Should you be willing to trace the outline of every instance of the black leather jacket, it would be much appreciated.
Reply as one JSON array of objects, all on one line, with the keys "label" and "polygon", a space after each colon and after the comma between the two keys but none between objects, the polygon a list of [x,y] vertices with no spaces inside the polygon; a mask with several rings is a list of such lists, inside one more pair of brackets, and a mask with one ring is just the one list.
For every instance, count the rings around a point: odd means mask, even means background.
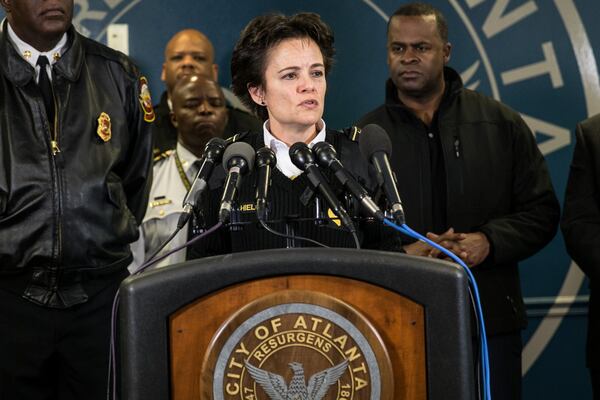
[{"label": "black leather jacket", "polygon": [[[86,301],[89,294],[81,284],[86,278],[83,273],[105,273],[124,270],[131,260],[129,246],[138,236],[137,228],[145,211],[151,180],[151,135],[149,122],[153,118],[151,106],[144,111],[142,105],[144,82],[136,68],[127,57],[81,35],[71,28],[68,33],[68,49],[53,67],[53,84],[57,110],[54,124],[48,123],[42,99],[34,78],[36,72],[18,53],[9,40],[5,23],[0,35],[0,288],[20,292],[25,298],[49,307],[65,307]],[[102,113],[110,117],[110,137],[105,142],[98,133]],[[53,153],[51,143],[52,133],[51,124],[55,126],[59,152]]]}]

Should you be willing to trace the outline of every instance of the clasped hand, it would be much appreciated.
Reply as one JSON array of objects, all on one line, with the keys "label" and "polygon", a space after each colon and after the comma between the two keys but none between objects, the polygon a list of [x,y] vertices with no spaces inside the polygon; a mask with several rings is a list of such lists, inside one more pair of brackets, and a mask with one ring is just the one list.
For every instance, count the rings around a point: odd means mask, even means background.
[{"label": "clasped hand", "polygon": [[[455,232],[453,228],[449,228],[446,232],[439,234],[428,232],[425,236],[432,241],[447,249],[463,260],[469,267],[474,267],[482,263],[489,254],[490,244],[486,236],[482,232],[464,233]],[[416,242],[403,247],[408,255],[416,255],[437,258],[448,259],[449,257],[439,250],[421,241]]]}]

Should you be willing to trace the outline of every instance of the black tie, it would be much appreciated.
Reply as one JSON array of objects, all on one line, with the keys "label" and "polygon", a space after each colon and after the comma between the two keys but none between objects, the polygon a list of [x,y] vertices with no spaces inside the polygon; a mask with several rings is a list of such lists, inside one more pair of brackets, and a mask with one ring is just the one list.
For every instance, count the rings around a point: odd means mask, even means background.
[{"label": "black tie", "polygon": [[54,100],[53,93],[52,84],[48,76],[46,67],[49,63],[49,62],[46,56],[40,56],[37,61],[37,65],[40,66],[40,70],[38,84],[41,93],[43,98],[47,114],[48,120],[53,127],[54,121]]},{"label": "black tie", "polygon": [[196,176],[199,171],[202,164],[202,160],[200,159],[195,161],[194,161],[192,165],[189,170],[189,173],[190,183],[191,181],[192,183]]}]

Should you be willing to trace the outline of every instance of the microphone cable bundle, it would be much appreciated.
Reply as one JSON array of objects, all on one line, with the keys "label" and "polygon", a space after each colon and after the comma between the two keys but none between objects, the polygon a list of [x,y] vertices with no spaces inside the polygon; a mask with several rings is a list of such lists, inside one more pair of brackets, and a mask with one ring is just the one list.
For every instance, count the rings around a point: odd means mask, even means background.
[{"label": "microphone cable bundle", "polygon": [[329,247],[315,240],[301,236],[285,234],[277,231],[268,225],[266,220],[267,212],[267,204],[268,192],[271,182],[271,173],[277,162],[275,153],[269,147],[263,147],[256,152],[256,166],[258,175],[256,184],[255,205],[257,218],[262,227],[269,232],[277,236],[287,239],[305,241],[313,244],[317,246],[328,248]]},{"label": "microphone cable bundle", "polygon": [[[267,224],[268,204],[267,200],[272,171],[277,162],[274,152],[266,146],[256,152],[249,144],[242,142],[229,143],[221,138],[213,138],[206,145],[201,166],[183,202],[183,211],[178,221],[177,228],[169,237],[132,275],[137,275],[172,254],[212,234],[228,223],[231,217],[234,203],[243,177],[257,168],[255,202],[257,219],[263,228],[274,235],[288,239],[306,241],[318,246],[329,247],[312,239],[293,234],[286,234],[276,231]],[[383,224],[439,250],[462,267],[468,276],[470,294],[475,314],[480,346],[478,369],[480,373],[478,381],[484,385],[478,396],[484,400],[491,400],[488,351],[486,331],[478,287],[474,277],[468,266],[455,254],[411,229],[405,222],[405,217],[395,177],[389,162],[392,146],[388,135],[379,125],[371,124],[364,127],[359,138],[359,147],[362,154],[375,168],[377,175],[377,185],[383,189],[387,203],[386,212],[382,211],[339,160],[335,149],[327,142],[316,143],[311,150],[304,142],[298,142],[290,147],[289,152],[292,163],[304,172],[312,190],[319,193],[353,237],[357,249],[361,249],[356,227],[320,170],[318,166],[330,169],[337,180],[360,204],[369,215]],[[209,179],[215,166],[222,160],[222,168],[227,172],[218,217],[218,223],[185,243],[158,257],[160,252],[188,222],[201,194],[207,189]],[[117,390],[115,350],[116,322],[120,291],[116,292],[112,308],[110,350],[109,359],[109,382],[112,378],[112,393],[115,400]],[[106,397],[110,399],[110,384]],[[317,207],[320,202],[316,197]]]},{"label": "microphone cable bundle", "polygon": [[366,210],[370,214],[380,221],[385,217],[383,213],[371,198],[367,192],[352,176],[344,167],[337,157],[337,153],[331,144],[324,141],[314,144],[313,151],[317,157],[317,160],[320,166],[331,169],[337,179],[360,203]]},{"label": "microphone cable bundle", "polygon": [[355,225],[345,209],[337,198],[333,190],[329,185],[328,181],[321,173],[318,167],[312,150],[304,142],[297,142],[290,147],[289,152],[291,160],[294,165],[305,173],[308,180],[313,189],[321,194],[329,205],[334,213],[339,217],[343,225],[349,230],[353,237],[355,242],[356,248],[360,250],[360,243]]}]

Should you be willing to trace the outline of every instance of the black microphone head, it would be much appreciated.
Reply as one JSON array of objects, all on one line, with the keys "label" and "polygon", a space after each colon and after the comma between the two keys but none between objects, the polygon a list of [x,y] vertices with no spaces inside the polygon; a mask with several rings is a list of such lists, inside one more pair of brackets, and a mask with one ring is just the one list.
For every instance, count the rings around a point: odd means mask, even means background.
[{"label": "black microphone head", "polygon": [[269,166],[272,168],[276,165],[277,159],[276,161],[276,156],[273,150],[267,147],[263,147],[256,152],[256,167]]},{"label": "black microphone head", "polygon": [[242,174],[252,171],[254,165],[255,151],[252,146],[244,142],[235,142],[227,147],[223,155],[223,168],[227,171],[234,166],[240,167]]},{"label": "black microphone head", "polygon": [[370,160],[373,154],[379,152],[384,152],[388,157],[391,157],[392,149],[392,145],[389,136],[383,128],[375,124],[369,124],[362,128],[358,141],[360,150],[364,157]]},{"label": "black microphone head", "polygon": [[330,167],[331,163],[337,160],[337,152],[330,143],[323,141],[313,145],[312,150],[315,155],[317,159],[318,164],[322,167]]},{"label": "black microphone head", "polygon": [[224,151],[227,146],[227,142],[223,139],[218,137],[214,137],[207,142],[204,149],[203,158],[211,160],[214,162],[218,162],[220,161]]},{"label": "black microphone head", "polygon": [[314,165],[315,161],[313,153],[305,143],[301,142],[297,142],[291,146],[289,152],[290,158],[293,164],[297,167],[303,171],[310,165]]}]

